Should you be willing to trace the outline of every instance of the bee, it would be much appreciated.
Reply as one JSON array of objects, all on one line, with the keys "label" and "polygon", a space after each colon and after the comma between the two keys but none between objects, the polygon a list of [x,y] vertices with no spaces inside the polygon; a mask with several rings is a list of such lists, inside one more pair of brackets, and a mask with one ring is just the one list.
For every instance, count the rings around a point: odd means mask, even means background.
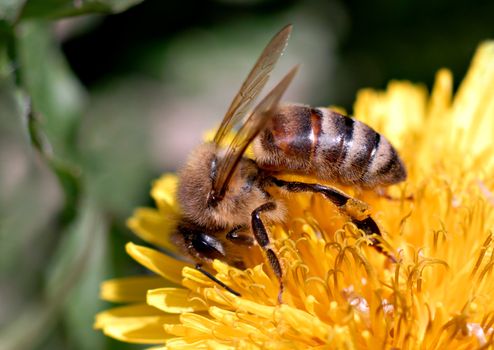
[{"label": "bee", "polygon": [[[288,40],[292,28],[290,24],[273,37],[260,56],[236,95],[212,141],[201,144],[192,152],[179,174],[177,197],[182,213],[172,237],[173,242],[188,256],[196,262],[196,268],[211,279],[235,295],[239,294],[212,275],[202,265],[209,266],[215,258],[241,269],[245,269],[242,253],[246,247],[257,245],[262,248],[270,265],[280,284],[279,302],[283,293],[282,267],[270,241],[267,225],[285,221],[286,207],[284,199],[273,196],[273,191],[320,193],[331,202],[359,228],[367,234],[381,234],[379,227],[370,215],[368,205],[335,188],[315,183],[287,181],[280,179],[280,174],[300,174],[339,184],[373,188],[394,184],[406,179],[405,167],[397,152],[385,137],[363,123],[325,108],[314,108],[304,105],[291,104],[281,105],[280,100],[297,72],[298,66],[293,67],[276,86],[249,112],[254,101],[266,83]],[[252,143],[255,159],[245,157],[246,148]],[[231,141],[226,141],[237,126],[238,128]],[[383,251],[375,240],[376,249]]]}]

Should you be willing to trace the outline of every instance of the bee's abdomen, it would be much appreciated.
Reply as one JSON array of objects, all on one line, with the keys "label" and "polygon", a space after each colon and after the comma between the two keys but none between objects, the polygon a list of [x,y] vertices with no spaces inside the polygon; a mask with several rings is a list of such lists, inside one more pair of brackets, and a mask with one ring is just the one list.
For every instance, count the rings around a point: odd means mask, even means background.
[{"label": "bee's abdomen", "polygon": [[402,181],[406,176],[405,168],[396,151],[386,138],[375,131],[364,123],[325,108],[311,108],[307,106],[290,105],[281,109],[279,114],[275,116],[268,127],[259,137],[255,147],[258,164],[262,167],[283,171],[313,175],[319,178],[346,184],[357,184],[364,187],[374,187],[380,185],[388,185]]},{"label": "bee's abdomen", "polygon": [[[318,168],[335,173],[340,183],[349,184],[358,184],[368,188],[380,185],[388,185],[402,181],[406,176],[405,168],[395,149],[386,138],[365,124],[359,121],[324,108],[313,109],[313,113],[321,115],[322,124],[321,133],[318,140],[319,150],[314,161]],[[321,176],[320,171],[316,171]]]}]

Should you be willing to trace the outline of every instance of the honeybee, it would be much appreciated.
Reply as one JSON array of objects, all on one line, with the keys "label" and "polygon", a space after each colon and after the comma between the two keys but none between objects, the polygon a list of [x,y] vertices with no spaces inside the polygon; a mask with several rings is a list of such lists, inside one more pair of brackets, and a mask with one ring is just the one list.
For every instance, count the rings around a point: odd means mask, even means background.
[{"label": "honeybee", "polygon": [[[306,192],[319,193],[329,200],[359,228],[369,235],[380,234],[380,229],[370,215],[367,204],[335,188],[315,183],[293,182],[283,180],[276,176],[282,173],[308,175],[321,180],[327,180],[340,184],[372,188],[398,183],[406,178],[405,166],[394,148],[384,137],[362,122],[327,109],[294,104],[280,105],[280,100],[296,73],[299,66],[292,68],[276,86],[249,112],[250,107],[266,83],[288,40],[292,28],[290,24],[276,34],[263,51],[232,102],[212,142],[203,143],[194,150],[179,173],[177,196],[182,212],[176,231],[172,236],[172,241],[197,263],[196,268],[214,281],[234,294],[240,295],[209,273],[202,265],[209,266],[215,258],[242,269],[246,268],[242,256],[242,247],[258,245],[262,248],[280,285],[279,301],[283,292],[282,267],[270,241],[267,225],[285,220],[285,199],[275,197],[272,193],[274,189],[291,192]],[[247,148],[252,143],[255,159],[246,158],[244,154]],[[238,129],[230,143],[225,140],[237,125]],[[377,250],[382,250],[374,240]]]}]

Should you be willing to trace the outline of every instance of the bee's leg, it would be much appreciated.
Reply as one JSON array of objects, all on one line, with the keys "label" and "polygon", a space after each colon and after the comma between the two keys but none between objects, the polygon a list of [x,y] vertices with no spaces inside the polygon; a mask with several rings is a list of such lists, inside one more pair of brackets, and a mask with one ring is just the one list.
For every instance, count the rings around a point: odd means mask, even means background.
[{"label": "bee's leg", "polygon": [[203,269],[201,264],[196,264],[195,267],[196,271],[197,270],[216,283],[231,293],[239,297],[242,295],[225,284],[210,273],[207,271]]},{"label": "bee's leg", "polygon": [[[281,188],[291,192],[309,192],[320,193],[338,207],[343,212],[347,214],[351,219],[353,223],[367,235],[375,234],[381,236],[381,232],[378,226],[372,217],[371,217],[366,203],[351,197],[341,191],[334,188],[318,184],[314,184],[299,182],[291,182],[282,180],[272,177],[270,179],[273,184]],[[378,239],[371,238],[372,246],[379,252],[385,255],[394,262],[397,262],[396,257],[384,250],[380,244]]]},{"label": "bee's leg", "polygon": [[278,301],[281,305],[283,291],[282,270],[281,265],[278,258],[274,252],[271,248],[270,240],[263,222],[262,221],[260,216],[261,212],[273,210],[276,208],[276,204],[273,202],[267,202],[254,210],[251,215],[251,221],[253,233],[256,240],[259,245],[265,252],[269,262],[275,274],[278,279],[280,284],[280,288],[278,296]]},{"label": "bee's leg", "polygon": [[232,230],[227,233],[226,238],[230,241],[235,244],[246,246],[251,246],[254,244],[254,240],[252,236],[247,234],[243,234],[240,232],[247,230],[248,228],[247,226],[241,225],[243,226],[238,226],[233,228]]}]

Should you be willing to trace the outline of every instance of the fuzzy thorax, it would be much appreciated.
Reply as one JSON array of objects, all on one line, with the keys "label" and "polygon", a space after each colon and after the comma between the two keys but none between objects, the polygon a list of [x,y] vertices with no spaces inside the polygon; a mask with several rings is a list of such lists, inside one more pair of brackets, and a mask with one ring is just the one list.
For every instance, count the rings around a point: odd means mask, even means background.
[{"label": "fuzzy thorax", "polygon": [[[214,175],[212,171],[212,164],[215,157],[217,162],[221,162],[222,150],[212,143],[204,143],[196,148],[189,157],[185,165],[180,172],[177,196],[184,218],[210,230],[219,229],[244,225],[249,226],[252,212],[257,208],[271,199],[268,193],[264,191],[259,169],[253,160],[246,158],[242,158],[233,174],[223,198],[212,205],[207,202],[213,187]],[[280,215],[276,209],[273,213],[265,213],[266,221],[278,221]]]}]

